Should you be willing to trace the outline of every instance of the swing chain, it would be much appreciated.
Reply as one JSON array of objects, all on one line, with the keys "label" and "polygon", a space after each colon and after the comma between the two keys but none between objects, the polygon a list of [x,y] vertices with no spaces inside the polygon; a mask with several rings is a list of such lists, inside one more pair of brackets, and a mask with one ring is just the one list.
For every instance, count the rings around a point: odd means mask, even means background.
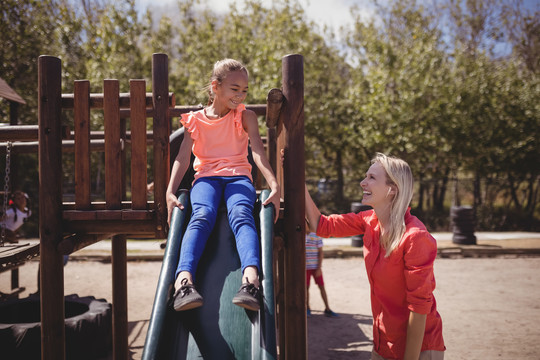
[{"label": "swing chain", "polygon": [[[6,162],[4,184],[4,188],[3,211],[3,215],[5,218],[7,211],[7,206],[9,194],[10,171],[11,151],[12,143],[8,141],[6,149]],[[1,236],[0,243],[3,247],[5,241],[6,235],[6,225],[5,221],[2,221],[1,230]]]}]

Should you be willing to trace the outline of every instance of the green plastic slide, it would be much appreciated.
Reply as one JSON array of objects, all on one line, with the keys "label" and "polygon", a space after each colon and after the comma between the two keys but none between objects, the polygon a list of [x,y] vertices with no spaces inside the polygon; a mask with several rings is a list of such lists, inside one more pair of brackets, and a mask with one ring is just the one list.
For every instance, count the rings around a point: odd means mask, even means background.
[{"label": "green plastic slide", "polygon": [[[174,276],[179,257],[182,236],[189,219],[188,210],[174,209],[172,216],[168,238],[142,358],[143,360],[156,359],[273,359],[277,358],[275,315],[272,263],[274,228],[273,218],[274,214],[273,206],[262,207],[260,203],[269,196],[269,190],[263,190],[257,203],[255,217],[259,227],[261,243],[261,284],[263,291],[263,306],[259,312],[249,311],[232,304],[232,299],[240,287],[241,281],[241,269],[234,236],[229,226],[225,206],[219,210],[215,226],[198,266],[196,277],[197,290],[204,298],[204,305],[199,308],[182,312],[175,312],[172,308],[170,297],[173,292]],[[188,191],[182,191],[179,196],[182,203],[187,205]]]}]

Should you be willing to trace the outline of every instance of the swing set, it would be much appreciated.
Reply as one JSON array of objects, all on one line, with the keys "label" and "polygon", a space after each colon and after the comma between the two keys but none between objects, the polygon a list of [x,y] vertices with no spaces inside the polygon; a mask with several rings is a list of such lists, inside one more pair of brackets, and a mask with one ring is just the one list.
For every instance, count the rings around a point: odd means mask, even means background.
[{"label": "swing set", "polygon": [[[2,222],[0,240],[0,273],[11,270],[11,293],[0,293],[0,298],[7,298],[16,297],[25,289],[19,286],[19,275],[18,268],[27,261],[39,255],[39,244],[32,245],[28,244],[6,244],[6,231],[5,224]],[[6,146],[6,159],[3,196],[2,216],[7,213],[8,200],[10,196],[10,184],[12,141],[18,140],[20,126],[0,126],[0,141],[7,141]],[[9,102],[10,124],[17,124],[17,119],[18,105],[27,103],[0,77],[0,96]],[[33,127],[36,131],[38,127]]]},{"label": "swing set", "polygon": [[[0,273],[11,270],[11,293],[0,293],[0,298],[8,298],[17,297],[25,288],[19,286],[19,268],[27,261],[31,260],[39,255],[39,244],[21,243],[7,243],[7,231],[5,221],[2,220],[0,238]],[[8,141],[6,145],[6,159],[3,196],[2,217],[6,216],[8,209],[8,200],[10,197],[10,178],[11,162],[12,142]]]}]

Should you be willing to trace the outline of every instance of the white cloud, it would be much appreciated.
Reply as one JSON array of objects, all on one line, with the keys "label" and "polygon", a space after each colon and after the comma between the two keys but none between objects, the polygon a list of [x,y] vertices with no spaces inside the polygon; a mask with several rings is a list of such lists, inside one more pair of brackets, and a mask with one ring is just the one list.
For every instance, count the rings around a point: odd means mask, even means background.
[{"label": "white cloud", "polygon": [[[318,24],[322,30],[325,25],[336,30],[341,26],[346,25],[351,25],[353,20],[351,16],[350,9],[353,5],[359,6],[362,14],[364,14],[368,17],[372,16],[373,12],[368,0],[298,0],[300,4],[304,9],[308,18]],[[233,0],[207,0],[208,5],[214,12],[223,13],[228,11],[230,4],[234,2]],[[149,6],[156,6],[155,0],[139,0],[138,5],[140,9],[145,9]],[[160,0],[159,7],[174,5],[177,0]],[[272,7],[273,1],[271,0],[262,0],[263,6]],[[242,0],[236,1],[241,7]]]}]

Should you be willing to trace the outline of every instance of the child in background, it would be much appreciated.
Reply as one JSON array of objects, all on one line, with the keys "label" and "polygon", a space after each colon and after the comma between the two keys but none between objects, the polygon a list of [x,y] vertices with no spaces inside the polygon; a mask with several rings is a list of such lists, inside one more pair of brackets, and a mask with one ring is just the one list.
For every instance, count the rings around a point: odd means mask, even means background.
[{"label": "child in background", "polygon": [[203,305],[203,299],[194,286],[194,276],[208,238],[216,221],[217,211],[222,200],[226,203],[229,221],[234,234],[241,263],[243,285],[233,299],[233,303],[249,310],[258,311],[260,307],[259,280],[258,276],[260,267],[260,245],[253,215],[253,209],[256,199],[256,192],[252,181],[251,166],[248,160],[248,142],[250,143],[254,162],[260,170],[271,190],[269,197],[262,205],[273,203],[277,221],[280,205],[280,193],[278,183],[267,159],[259,133],[257,117],[253,111],[247,110],[243,104],[248,92],[248,72],[244,65],[234,59],[224,59],[215,64],[208,87],[209,97],[209,105],[202,110],[182,115],[181,122],[185,129],[184,138],[172,168],[170,181],[166,192],[169,222],[174,207],[185,207],[179,201],[175,194],[190,164],[191,151],[195,156],[194,168],[196,172],[190,196],[192,207],[192,215],[182,242],[179,262],[176,273],[174,300],[174,310],[179,311],[192,309]]},{"label": "child in background", "polygon": [[2,215],[1,226],[2,230],[5,230],[5,239],[1,239],[1,241],[16,243],[18,242],[17,235],[18,230],[31,215],[31,211],[27,208],[28,195],[22,191],[18,190],[13,193],[9,202],[9,206],[6,210],[6,213]]},{"label": "child in background", "polygon": [[311,316],[311,312],[309,304],[309,291],[311,276],[318,286],[325,306],[324,315],[328,317],[338,317],[339,315],[335,313],[330,309],[324,283],[322,271],[323,249],[323,242],[321,237],[317,236],[314,232],[310,231],[308,222],[306,220],[306,236],[305,240],[306,254],[306,294],[307,316]]}]

